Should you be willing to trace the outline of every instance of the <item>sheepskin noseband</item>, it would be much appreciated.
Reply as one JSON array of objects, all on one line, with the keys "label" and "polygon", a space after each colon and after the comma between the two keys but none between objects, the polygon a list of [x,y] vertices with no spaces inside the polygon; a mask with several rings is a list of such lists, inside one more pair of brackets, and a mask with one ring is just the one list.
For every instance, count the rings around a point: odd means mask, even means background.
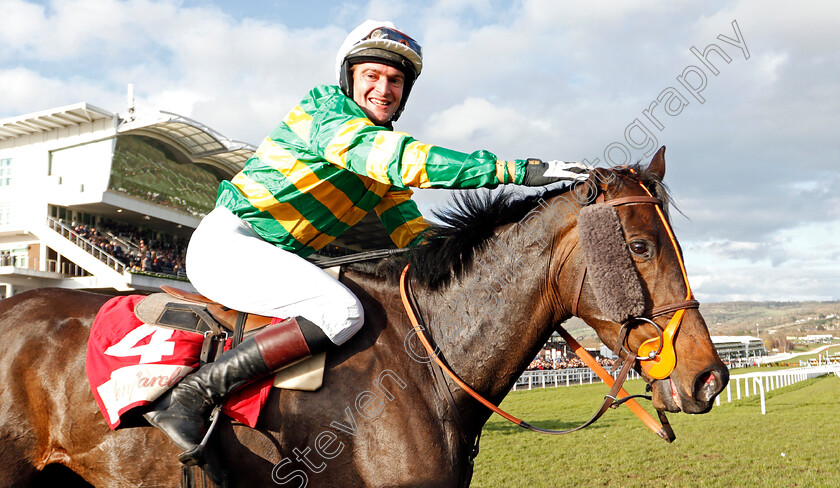
[{"label": "sheepskin noseband", "polygon": [[592,204],[581,209],[578,219],[578,232],[587,267],[587,273],[600,309],[610,321],[621,323],[632,317],[642,316],[645,308],[643,291],[637,271],[631,259],[617,213],[613,206],[605,204]]}]

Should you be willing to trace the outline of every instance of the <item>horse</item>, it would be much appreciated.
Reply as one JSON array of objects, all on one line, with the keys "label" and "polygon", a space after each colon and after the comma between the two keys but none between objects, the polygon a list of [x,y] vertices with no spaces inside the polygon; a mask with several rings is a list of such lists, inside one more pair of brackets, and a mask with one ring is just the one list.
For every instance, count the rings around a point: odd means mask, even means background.
[{"label": "horse", "polygon": [[[316,393],[273,389],[254,429],[222,417],[212,440],[217,457],[224,460],[231,486],[469,487],[476,441],[491,412],[448,379],[435,382],[431,356],[423,348],[401,304],[395,274],[409,261],[408,277],[426,332],[455,375],[497,406],[555,329],[574,313],[592,327],[603,342],[628,357],[646,341],[661,339],[666,317],[654,318],[661,331],[647,325],[634,327],[619,341],[622,325],[604,313],[592,275],[580,279],[586,261],[577,231],[578,215],[597,193],[609,200],[652,194],[666,205],[664,146],[646,167],[594,169],[585,185],[555,190],[536,197],[513,198],[507,194],[462,198],[430,232],[425,242],[408,253],[372,264],[345,266],[340,279],[361,299],[365,309],[365,326],[349,342],[328,352],[324,384]],[[94,316],[110,296],[65,289],[37,289],[0,301],[0,329],[5,340],[0,355],[0,488],[44,485],[46,473],[98,487],[179,486],[182,474],[177,447],[149,425],[110,431],[96,405],[84,373],[86,343]],[[654,378],[636,365],[652,390],[653,407],[663,412],[707,413],[728,381],[728,371],[716,353],[700,310],[688,307],[673,341],[675,363],[668,377]],[[653,205],[631,204],[615,207],[643,296],[645,311],[684,299],[687,283],[680,274],[679,250]]]}]

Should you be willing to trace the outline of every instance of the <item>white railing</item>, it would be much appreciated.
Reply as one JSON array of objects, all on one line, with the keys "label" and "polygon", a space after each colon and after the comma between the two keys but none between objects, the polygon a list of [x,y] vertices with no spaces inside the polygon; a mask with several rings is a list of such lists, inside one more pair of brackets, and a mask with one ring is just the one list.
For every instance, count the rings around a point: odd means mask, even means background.
[{"label": "white railing", "polygon": [[47,215],[47,226],[64,237],[114,270],[122,274],[125,272],[126,268],[125,264],[87,239],[79,235],[70,227]]},{"label": "white railing", "polygon": [[25,255],[15,255],[5,254],[0,256],[0,266],[10,266],[20,268],[27,268],[29,264],[30,259]]},{"label": "white railing", "polygon": [[[756,394],[760,395],[761,413],[766,415],[766,393],[782,387],[791,385],[804,380],[818,377],[829,374],[840,376],[840,364],[815,366],[765,372],[756,372],[737,375],[731,375],[726,391],[727,402],[733,402],[733,389],[735,393],[736,401]],[[554,370],[539,370],[525,371],[518,379],[511,390],[514,390],[567,386],[597,383],[601,381],[594,371],[588,368],[569,368]],[[637,379],[641,377],[635,370],[631,370],[627,379]],[[716,399],[716,405],[721,405],[722,392]]]},{"label": "white railing", "polygon": [[[805,367],[765,372],[756,372],[730,376],[730,380],[726,390],[727,402],[733,402],[732,396],[733,384],[737,401],[742,398],[742,391],[745,398],[759,393],[762,414],[766,414],[766,400],[765,393],[781,387],[788,386],[804,380],[830,374],[840,375],[840,365],[827,365],[814,367]],[[716,405],[720,405],[722,393],[716,398]]]},{"label": "white railing", "polygon": [[[602,381],[594,371],[588,368],[565,368],[567,369],[525,371],[516,382],[513,387],[513,391],[520,389],[526,389],[554,387],[599,383]],[[636,379],[641,376],[632,369],[628,375],[627,379]],[[615,377],[619,372],[616,372],[612,375]]]},{"label": "white railing", "polygon": [[67,276],[84,276],[88,274],[84,269],[69,261],[59,261],[55,259],[46,259],[44,269],[41,268],[39,258],[31,258],[27,256],[16,255],[12,256],[8,255],[4,255],[0,257],[0,266],[11,266],[16,268],[57,273]]},{"label": "white railing", "polygon": [[130,251],[135,252],[140,252],[141,248],[129,240],[125,239],[118,235],[108,230],[105,230],[104,233],[108,238],[118,243]]}]

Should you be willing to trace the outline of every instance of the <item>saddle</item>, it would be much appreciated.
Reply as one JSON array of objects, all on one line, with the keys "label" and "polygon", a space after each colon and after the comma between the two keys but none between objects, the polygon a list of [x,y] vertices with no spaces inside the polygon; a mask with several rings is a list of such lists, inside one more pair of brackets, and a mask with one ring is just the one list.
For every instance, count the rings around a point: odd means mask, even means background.
[{"label": "saddle", "polygon": [[[144,323],[161,327],[198,333],[204,336],[199,360],[201,365],[211,362],[222,353],[228,338],[232,339],[231,348],[238,346],[244,339],[277,320],[273,317],[269,317],[237,311],[226,307],[200,294],[161,284],[163,292],[150,295],[136,304],[134,312],[138,319]],[[274,386],[280,388],[313,391],[322,386],[326,353],[320,353],[278,371],[275,377]]]},{"label": "saddle", "polygon": [[200,294],[161,284],[162,293],[153,294],[138,303],[134,313],[144,322],[176,329],[197,332],[202,334],[227,332],[236,341],[235,347],[246,335],[271,324],[273,317],[269,317],[246,313],[227,308]]}]

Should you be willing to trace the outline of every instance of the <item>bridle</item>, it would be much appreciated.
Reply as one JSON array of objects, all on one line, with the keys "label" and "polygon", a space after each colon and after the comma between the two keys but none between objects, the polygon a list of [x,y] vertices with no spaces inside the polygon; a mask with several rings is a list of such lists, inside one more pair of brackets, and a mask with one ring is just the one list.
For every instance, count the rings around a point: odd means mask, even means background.
[{"label": "bridle", "polygon": [[[664,413],[658,412],[661,425],[635,401],[635,397],[650,398],[644,395],[631,395],[621,388],[629,372],[638,360],[644,372],[654,379],[663,379],[668,377],[675,367],[676,359],[673,341],[686,309],[699,307],[699,303],[694,298],[688,281],[682,256],[671,228],[663,213],[661,200],[653,196],[643,184],[638,182],[648,196],[637,196],[621,197],[607,201],[603,192],[598,193],[594,203],[605,203],[615,207],[630,204],[653,204],[673,246],[687,290],[685,300],[671,304],[655,307],[643,316],[630,318],[621,325],[615,350],[616,356],[622,348],[627,354],[615,379],[559,324],[556,329],[581,360],[611,388],[598,411],[587,421],[577,427],[567,430],[553,430],[537,427],[506,412],[476,392],[450,369],[426,337],[425,328],[418,317],[418,308],[407,275],[409,264],[404,267],[400,279],[400,291],[403,304],[415,332],[432,360],[432,369],[445,394],[459,424],[461,437],[465,439],[463,422],[442,372],[468,394],[493,412],[521,427],[540,433],[558,435],[574,432],[590,425],[603,415],[607,410],[625,404],[654,432],[668,442],[675,440],[675,435]],[[639,322],[653,324],[658,336],[644,341],[636,352],[630,351],[626,344],[630,329]],[[585,264],[577,281],[577,288],[572,306],[572,314],[576,316],[586,276]],[[651,319],[670,313],[674,313],[664,330]],[[479,432],[470,454],[470,463],[478,453]]]},{"label": "bridle", "polygon": [[[643,371],[654,379],[663,379],[668,377],[676,365],[676,357],[673,341],[686,309],[699,307],[699,302],[693,298],[683,259],[672,230],[662,210],[662,203],[660,199],[653,196],[643,184],[638,183],[648,196],[631,196],[607,200],[604,193],[600,191],[594,203],[605,203],[614,207],[631,204],[653,204],[664,227],[677,257],[686,290],[686,298],[682,301],[655,307],[643,316],[630,318],[621,325],[619,344],[629,357],[634,356],[640,363]],[[658,336],[645,341],[635,353],[629,350],[621,338],[624,332],[638,322],[650,324],[656,329]],[[578,316],[578,307],[586,277],[587,267],[583,266],[578,279],[571,311],[573,316]],[[664,330],[652,318],[674,313]]]}]

